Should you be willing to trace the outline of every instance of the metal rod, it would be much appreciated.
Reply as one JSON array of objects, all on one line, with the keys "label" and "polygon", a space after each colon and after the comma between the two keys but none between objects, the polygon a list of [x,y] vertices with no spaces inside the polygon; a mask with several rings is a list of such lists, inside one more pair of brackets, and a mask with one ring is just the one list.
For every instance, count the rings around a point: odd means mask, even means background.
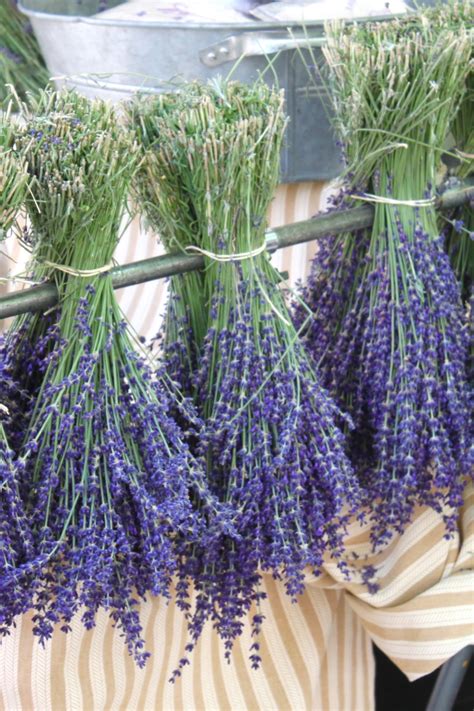
[{"label": "metal rod", "polygon": [[[370,227],[373,221],[374,210],[372,206],[367,205],[336,212],[319,215],[309,220],[278,228],[267,233],[267,247],[269,252],[314,240],[329,234],[335,234]],[[204,266],[203,256],[174,253],[115,267],[111,271],[114,288],[118,289],[199,269]],[[50,282],[16,292],[0,298],[0,319],[30,312],[41,312],[53,307],[57,302],[58,297],[56,287]],[[459,189],[447,191],[437,200],[437,207],[441,210],[447,210],[474,199],[474,185],[469,184]]]},{"label": "metal rod", "polygon": [[442,665],[435,684],[425,711],[451,711],[455,703],[473,653],[474,646],[470,645],[462,649],[455,655]]}]

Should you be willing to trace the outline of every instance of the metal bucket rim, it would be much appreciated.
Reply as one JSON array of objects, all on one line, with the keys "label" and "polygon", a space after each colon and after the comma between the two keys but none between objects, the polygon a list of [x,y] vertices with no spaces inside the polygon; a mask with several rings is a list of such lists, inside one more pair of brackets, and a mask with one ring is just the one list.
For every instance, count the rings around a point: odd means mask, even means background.
[{"label": "metal bucket rim", "polygon": [[82,23],[96,25],[107,25],[133,27],[144,29],[168,28],[173,29],[188,29],[192,30],[201,29],[240,30],[263,29],[281,29],[285,27],[304,27],[317,27],[322,29],[324,25],[324,20],[305,23],[297,22],[261,22],[257,20],[239,23],[220,23],[170,22],[129,20],[118,18],[101,18],[100,14],[95,16],[65,15],[34,10],[25,7],[22,2],[18,2],[18,9],[24,14],[35,19],[61,22]]},{"label": "metal bucket rim", "polygon": [[[209,23],[144,21],[108,18],[101,18],[100,14],[94,16],[66,15],[43,12],[26,8],[20,0],[18,7],[21,12],[29,17],[39,20],[55,21],[69,23],[82,23],[100,26],[131,27],[151,30],[159,28],[167,29],[194,30],[203,29],[231,31],[250,30],[280,30],[284,28],[293,29],[297,28],[306,30],[310,28],[317,28],[320,32],[324,30],[325,20],[302,22],[261,22],[257,20],[251,22],[233,23]],[[365,23],[407,17],[410,13],[396,13],[384,15],[341,19],[341,21],[350,23],[357,22]]]}]

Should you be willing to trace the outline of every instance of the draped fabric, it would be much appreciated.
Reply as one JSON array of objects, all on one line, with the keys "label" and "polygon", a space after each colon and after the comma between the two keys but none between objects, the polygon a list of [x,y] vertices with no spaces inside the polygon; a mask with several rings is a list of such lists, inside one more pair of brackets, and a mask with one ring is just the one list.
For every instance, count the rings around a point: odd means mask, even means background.
[{"label": "draped fabric", "polygon": [[[147,647],[153,654],[142,671],[129,658],[119,631],[113,628],[104,610],[98,614],[95,630],[85,631],[78,619],[68,635],[58,631],[43,650],[31,633],[32,624],[29,615],[17,620],[17,626],[0,646],[0,711],[271,711],[358,711],[374,709],[373,640],[411,680],[429,673],[466,645],[474,642],[472,606],[474,585],[474,489],[468,488],[457,534],[446,541],[441,515],[420,508],[407,531],[374,557],[369,542],[369,528],[353,522],[345,542],[355,574],[348,583],[332,560],[327,558],[322,575],[316,578],[308,573],[306,590],[296,605],[289,600],[279,582],[264,574],[262,586],[268,597],[261,605],[265,620],[261,635],[262,669],[252,670],[247,656],[251,642],[249,624],[236,644],[231,663],[225,663],[222,646],[211,628],[207,628],[181,678],[173,685],[167,681],[184,651],[187,637],[186,623],[174,604],[150,598],[140,606]],[[166,299],[166,282],[159,281],[118,291],[123,309],[139,333],[149,337],[157,332]],[[272,227],[308,218],[319,208],[324,185],[313,183],[280,186],[268,216]],[[159,254],[156,238],[144,234],[137,220],[127,230],[116,257],[121,264]],[[290,273],[291,283],[304,277],[317,245],[311,243],[279,252],[273,258],[277,267]],[[5,248],[18,263],[13,265],[2,256],[1,273],[21,271],[22,256],[13,240]],[[369,592],[357,570],[372,563],[376,568],[377,592]]]}]

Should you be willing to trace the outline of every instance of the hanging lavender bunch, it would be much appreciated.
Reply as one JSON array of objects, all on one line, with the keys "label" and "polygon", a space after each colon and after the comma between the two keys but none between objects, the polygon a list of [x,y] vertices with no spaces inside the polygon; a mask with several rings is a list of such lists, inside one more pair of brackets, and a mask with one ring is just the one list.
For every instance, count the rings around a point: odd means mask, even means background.
[{"label": "hanging lavender bunch", "polygon": [[[313,319],[306,331],[306,344],[326,385],[356,423],[349,441],[351,455],[367,495],[374,544],[384,543],[394,530],[403,531],[416,504],[426,504],[443,513],[448,534],[454,527],[463,492],[463,478],[472,468],[472,440],[469,433],[471,415],[465,369],[468,335],[461,326],[463,313],[459,290],[438,230],[434,204],[436,168],[454,109],[460,103],[469,62],[470,40],[463,13],[472,13],[472,9],[452,7],[410,18],[381,23],[349,26],[334,24],[328,27],[328,45],[324,52],[329,66],[338,129],[345,146],[348,163],[346,188],[337,203],[348,206],[358,195],[375,205],[373,229],[326,239],[317,255],[303,297],[313,311]],[[296,308],[296,324],[306,320],[306,309]]]},{"label": "hanging lavender bunch", "polygon": [[[20,458],[24,466],[22,490],[34,539],[34,555],[11,578],[30,593],[30,605],[34,612],[34,632],[44,644],[58,623],[66,632],[74,615],[80,611],[85,627],[94,627],[97,609],[106,608],[115,624],[122,629],[127,648],[140,666],[147,660],[136,603],[148,594],[168,597],[172,576],[178,573],[183,547],[197,538],[212,546],[215,531],[226,524],[208,491],[201,468],[190,455],[181,430],[168,413],[180,408],[183,420],[189,412],[164,374],[154,375],[123,318],[113,292],[110,268],[138,150],[119,125],[114,110],[103,102],[86,100],[73,93],[45,93],[32,108],[15,138],[15,150],[27,160],[32,181],[28,209],[34,217],[33,241],[37,263],[50,269],[60,296],[56,336],[42,365],[44,369],[22,445]],[[9,609],[9,600],[2,597],[2,608]]]},{"label": "hanging lavender bunch", "polygon": [[[185,91],[161,94],[153,99],[130,103],[129,120],[143,155],[133,186],[136,202],[147,221],[158,235],[168,252],[185,253],[186,249],[195,244],[197,225],[190,187],[183,180],[183,175],[175,170],[174,161],[187,154],[191,168],[196,138],[192,131],[180,130],[185,108],[198,113],[200,100],[206,100],[206,92],[199,83],[186,85]],[[179,386],[180,391],[191,397],[193,390],[190,375],[198,368],[199,350],[207,328],[207,316],[204,289],[204,274],[196,270],[170,277],[168,302],[165,313],[165,326],[156,339],[156,343],[163,351],[167,372]],[[206,120],[206,115],[202,113],[202,121]]]},{"label": "hanging lavender bunch", "polygon": [[[474,291],[474,205],[470,202],[455,211],[450,222],[452,227],[448,228],[447,241],[447,250],[450,256],[453,268],[461,284],[462,295],[466,304],[473,297]],[[451,131],[460,160],[456,175],[458,179],[466,179],[473,173],[474,165],[474,56],[471,60],[471,69],[468,76],[465,96],[458,111],[451,127]]]},{"label": "hanging lavender bunch", "polygon": [[[185,374],[206,426],[196,447],[207,462],[207,476],[214,492],[237,512],[238,539],[228,537],[212,549],[196,542],[186,568],[197,589],[196,607],[189,611],[187,579],[183,573],[178,589],[178,600],[188,613],[193,646],[207,620],[212,620],[229,657],[234,639],[242,632],[244,618],[253,603],[261,601],[260,578],[263,570],[284,581],[287,593],[296,599],[303,589],[303,572],[307,566],[317,572],[327,551],[340,558],[345,517],[359,500],[358,486],[345,454],[342,434],[336,424],[341,415],[320,384],[292,325],[280,286],[281,276],[272,266],[265,250],[265,216],[278,180],[280,147],[285,125],[282,96],[261,85],[216,84],[210,86],[183,88],[179,96],[155,99],[141,106],[143,125],[151,123],[150,112],[166,125],[150,152],[144,174],[158,186],[155,209],[160,215],[159,225],[167,245],[174,239],[182,248],[203,254],[206,264],[200,289],[195,295],[190,285],[179,303],[185,313],[193,298],[206,313],[207,331],[191,333],[198,346],[198,367]],[[258,640],[250,650],[253,666],[260,664]],[[161,175],[173,176],[175,189],[158,181]],[[263,618],[259,612],[253,617],[254,633],[259,631]],[[166,334],[169,354],[175,330]],[[184,357],[179,366],[184,373],[187,364]],[[172,353],[181,353],[181,342]]]},{"label": "hanging lavender bunch", "polygon": [[[0,401],[0,587],[12,570],[26,561],[31,554],[33,548],[31,533],[19,491],[19,481],[21,477],[21,464],[16,461],[5,432],[4,423],[9,421],[11,403],[17,394],[17,389],[6,373],[0,367],[0,377],[2,384],[2,397]],[[9,122],[9,110],[0,120],[0,235],[5,236],[13,225],[17,214],[23,203],[28,179],[25,163],[16,159],[8,149],[11,130]],[[0,637],[8,633],[15,617],[2,609],[0,613]],[[16,591],[14,586],[7,587],[3,591],[10,599],[14,598],[14,607],[20,610],[24,602],[23,591]]]}]

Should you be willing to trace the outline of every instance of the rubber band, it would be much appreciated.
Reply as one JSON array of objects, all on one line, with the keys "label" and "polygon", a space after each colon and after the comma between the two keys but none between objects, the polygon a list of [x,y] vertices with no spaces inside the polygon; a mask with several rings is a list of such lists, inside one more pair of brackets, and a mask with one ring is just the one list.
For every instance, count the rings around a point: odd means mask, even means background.
[{"label": "rubber band", "polygon": [[72,276],[87,278],[102,274],[110,271],[114,266],[114,262],[112,261],[105,265],[94,269],[75,269],[67,266],[46,260],[42,262],[42,264]]},{"label": "rubber band", "polygon": [[399,200],[392,198],[374,195],[372,194],[365,193],[361,195],[351,195],[350,198],[353,199],[378,204],[401,205],[413,207],[428,207],[433,205],[437,202],[435,197],[419,200]]},{"label": "rubber band", "polygon": [[267,245],[265,241],[261,246],[250,251],[246,252],[230,254],[220,254],[209,251],[193,245],[184,248],[186,252],[194,252],[205,256],[214,261],[225,263],[236,261],[240,261],[252,258],[266,251]]}]

